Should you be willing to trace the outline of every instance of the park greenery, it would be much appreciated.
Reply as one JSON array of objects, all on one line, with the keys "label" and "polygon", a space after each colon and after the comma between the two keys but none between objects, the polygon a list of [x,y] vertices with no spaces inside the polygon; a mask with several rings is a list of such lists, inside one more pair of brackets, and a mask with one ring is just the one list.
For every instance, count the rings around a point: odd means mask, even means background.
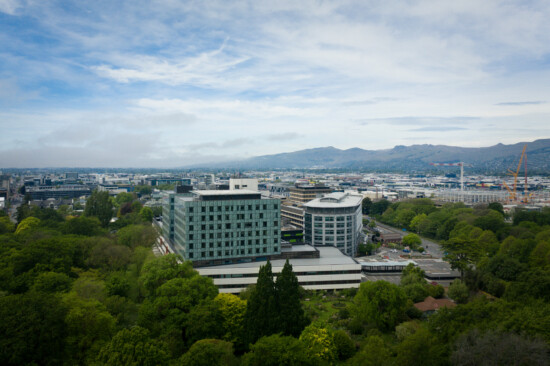
[{"label": "park greenery", "polygon": [[[134,194],[121,194],[115,197],[94,191],[83,212],[25,207],[18,210],[17,225],[0,213],[0,364],[10,365],[308,365],[547,365],[550,339],[550,212],[518,212],[508,219],[498,204],[468,208],[459,203],[436,207],[430,200],[422,199],[391,204],[371,202],[369,214],[388,224],[405,228],[412,233],[409,246],[419,246],[417,235],[440,241],[447,252],[447,260],[464,275],[446,288],[426,281],[423,271],[411,264],[402,272],[400,285],[381,281],[361,283],[360,287],[331,292],[303,290],[288,261],[280,274],[273,274],[270,262],[261,267],[256,283],[238,296],[220,292],[210,278],[198,276],[191,263],[176,255],[154,257],[152,249],[158,234],[151,223],[153,216]],[[428,297],[449,297],[457,302],[457,307],[441,309],[428,317],[412,305]]]}]

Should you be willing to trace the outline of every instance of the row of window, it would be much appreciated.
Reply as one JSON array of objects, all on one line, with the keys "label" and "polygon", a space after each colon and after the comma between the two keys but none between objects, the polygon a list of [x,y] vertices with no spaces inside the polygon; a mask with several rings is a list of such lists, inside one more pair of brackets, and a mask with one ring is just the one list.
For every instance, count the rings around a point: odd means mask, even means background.
[{"label": "row of window", "polygon": [[[295,276],[303,276],[326,275],[333,275],[356,274],[361,274],[361,269],[356,270],[352,270],[332,271],[317,271],[299,272],[295,272]],[[223,278],[239,278],[258,277],[258,273],[251,273],[247,274],[230,274],[210,275],[206,276],[216,279]]]},{"label": "row of window", "polygon": [[[356,280],[349,280],[327,281],[309,281],[299,282],[300,287],[301,286],[326,285],[345,284],[360,284],[360,279]],[[225,284],[223,285],[218,285],[218,288],[242,288],[246,286],[243,284]]]},{"label": "row of window", "polygon": [[187,255],[189,259],[200,258],[208,258],[227,257],[231,257],[239,255],[250,255],[259,254],[278,253],[278,247],[274,247],[272,252],[271,250],[268,251],[269,248],[265,247],[260,248],[253,248],[233,250],[215,251],[203,251],[196,253],[191,252]]},{"label": "row of window", "polygon": [[[216,242],[216,243],[211,242],[205,243],[206,242],[199,243],[189,242],[188,245],[189,249],[191,250],[195,249],[195,243],[197,248],[201,247],[200,248],[204,249],[208,246],[210,248],[214,248],[214,243],[218,249],[223,246],[228,247],[238,246],[253,245],[260,245],[260,239],[256,239],[254,240],[238,240],[234,241]],[[268,245],[268,240],[266,239],[261,239],[261,244]],[[279,238],[275,238],[269,242],[279,243]]]},{"label": "row of window", "polygon": [[250,211],[254,210],[258,211],[261,209],[266,210],[271,209],[278,210],[280,205],[276,204],[265,204],[259,205],[261,204],[251,205],[235,205],[213,206],[202,206],[200,207],[188,206],[188,210],[190,213],[197,212],[205,213],[206,212],[219,212],[226,211],[224,212],[233,211],[243,211],[247,210]]}]

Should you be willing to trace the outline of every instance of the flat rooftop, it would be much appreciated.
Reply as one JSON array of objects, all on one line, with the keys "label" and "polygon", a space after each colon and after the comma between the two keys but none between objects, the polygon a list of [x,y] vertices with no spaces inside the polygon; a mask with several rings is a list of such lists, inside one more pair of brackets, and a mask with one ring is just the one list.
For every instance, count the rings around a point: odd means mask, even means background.
[{"label": "flat rooftop", "polygon": [[[332,247],[316,247],[314,248],[308,245],[294,245],[292,250],[299,251],[318,250],[320,254],[320,258],[311,258],[289,259],[290,264],[294,267],[319,266],[344,265],[360,265],[352,258],[343,254],[339,249]],[[208,270],[216,270],[214,271],[242,268],[258,268],[266,264],[266,261],[254,261],[256,262],[251,262],[205,267],[201,267],[197,269],[202,274],[207,274]],[[285,259],[270,260],[272,268],[282,268],[287,260]]]},{"label": "flat rooftop", "polygon": [[314,208],[335,208],[350,207],[354,207],[361,204],[363,199],[363,196],[359,194],[353,194],[338,192],[325,195],[324,197],[315,199],[309,202],[304,204],[304,206]]}]

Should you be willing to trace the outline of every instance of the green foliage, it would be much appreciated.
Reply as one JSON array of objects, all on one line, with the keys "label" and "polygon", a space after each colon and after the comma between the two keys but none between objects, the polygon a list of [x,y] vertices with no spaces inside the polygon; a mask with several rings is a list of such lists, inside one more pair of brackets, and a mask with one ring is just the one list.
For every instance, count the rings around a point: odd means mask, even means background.
[{"label": "green foliage", "polygon": [[72,281],[70,277],[63,273],[49,272],[41,272],[36,278],[33,286],[33,290],[40,292],[52,293],[59,292],[66,292],[70,290],[71,285]]},{"label": "green foliage", "polygon": [[105,284],[106,291],[108,296],[112,296],[117,295],[117,296],[126,297],[131,289],[131,285],[130,281],[124,273],[118,273],[114,272],[116,273],[111,274],[107,280]]},{"label": "green foliage", "polygon": [[403,237],[403,243],[405,246],[409,246],[410,248],[414,250],[418,250],[419,246],[423,243],[422,242],[421,238],[417,235],[413,233],[410,233]]},{"label": "green foliage", "polygon": [[418,283],[414,283],[406,286],[403,286],[403,289],[408,298],[412,300],[414,303],[421,302],[426,298],[429,294],[427,287],[425,284]]},{"label": "green foliage", "polygon": [[103,344],[110,339],[114,333],[115,327],[115,320],[102,303],[96,300],[90,299],[84,299],[80,297],[75,293],[69,293],[63,298],[63,302],[68,309],[67,315],[65,319],[67,327],[67,337],[66,344],[68,352],[72,356],[75,363],[82,363],[95,357]]},{"label": "green foliage", "polygon": [[255,344],[251,345],[250,352],[243,356],[241,364],[244,366],[278,366],[282,365],[291,366],[308,366],[319,365],[321,360],[317,358],[311,358],[306,351],[305,345],[296,338],[289,336],[283,336],[279,334],[275,334],[267,337],[260,338]]},{"label": "green foliage", "polygon": [[144,264],[141,271],[140,280],[146,292],[149,296],[153,296],[158,288],[169,280],[177,278],[189,278],[196,275],[198,273],[193,269],[191,261],[183,261],[182,257],[174,254],[170,254],[161,257],[155,258]]},{"label": "green foliage", "polygon": [[457,303],[462,304],[467,302],[469,297],[469,290],[465,283],[458,279],[455,279],[450,285],[448,290],[448,294],[450,298],[456,301]]},{"label": "green foliage", "polygon": [[191,308],[185,320],[185,334],[186,342],[189,346],[201,339],[213,338],[220,339],[224,336],[224,329],[220,325],[223,321],[222,315],[219,309],[218,303],[213,301],[202,301],[201,303]]},{"label": "green foliage", "polygon": [[454,345],[454,349],[450,357],[452,364],[458,366],[481,365],[520,365],[539,366],[548,365],[548,355],[550,350],[547,344],[543,341],[539,339],[531,339],[512,333],[501,333],[490,331],[482,333],[475,329],[457,339]]},{"label": "green foliage", "polygon": [[122,206],[125,203],[131,203],[133,202],[135,197],[134,196],[132,193],[122,192],[116,195],[114,202],[115,200],[115,205],[118,207]]},{"label": "green foliage", "polygon": [[426,286],[428,287],[427,288],[429,296],[431,296],[435,298],[441,298],[445,294],[445,290],[443,286],[439,284],[430,284]]},{"label": "green foliage", "polygon": [[381,200],[373,203],[370,208],[370,214],[373,215],[381,215],[388,209],[391,204],[390,202],[384,199]]},{"label": "green foliage", "polygon": [[158,235],[154,228],[150,225],[130,225],[124,227],[118,231],[117,235],[118,243],[133,249],[138,246],[151,247],[154,243]]},{"label": "green foliage", "polygon": [[87,200],[85,209],[84,214],[87,216],[94,216],[98,218],[100,222],[103,227],[107,227],[113,215],[113,205],[110,197],[108,191],[101,191],[94,190],[91,195]]},{"label": "green foliage", "polygon": [[65,346],[66,326],[64,321],[67,310],[56,295],[32,291],[25,294],[0,296],[0,365],[21,365],[25,364],[56,365],[62,363],[65,355],[64,350]]},{"label": "green foliage", "polygon": [[152,187],[148,185],[138,185],[140,186],[136,186],[134,189],[135,192],[141,195],[150,195],[153,191]]},{"label": "green foliage", "polygon": [[498,212],[504,216],[504,212],[503,205],[499,202],[492,202],[488,204],[488,209],[490,209]]},{"label": "green foliage", "polygon": [[132,250],[125,246],[116,244],[111,240],[107,238],[95,238],[96,243],[90,250],[86,264],[91,267],[100,268],[106,271],[117,271],[126,268],[131,261]]},{"label": "green foliage", "polygon": [[388,366],[392,364],[391,350],[386,345],[381,337],[376,335],[371,335],[366,340],[365,344],[357,354],[346,363],[346,365],[353,366]]},{"label": "green foliage", "polygon": [[223,293],[219,293],[214,299],[218,306],[222,319],[223,339],[233,343],[239,350],[244,346],[244,324],[247,302],[232,294]]},{"label": "green foliage", "polygon": [[98,218],[94,217],[87,217],[79,217],[73,218],[64,223],[62,228],[62,232],[66,234],[70,234],[86,236],[94,236],[102,234],[101,224]]},{"label": "green foliage", "polygon": [[278,330],[284,335],[290,335],[295,337],[299,336],[302,331],[308,322],[304,313],[300,300],[300,289],[296,275],[292,272],[292,265],[287,260],[281,272],[277,277],[275,286],[277,302],[278,302],[277,317]]},{"label": "green foliage", "polygon": [[396,346],[397,357],[396,358],[396,364],[407,366],[418,366],[445,365],[447,362],[446,350],[443,344],[441,344],[426,328],[419,328],[416,332],[406,337],[401,343]]},{"label": "green foliage", "polygon": [[371,199],[367,197],[362,200],[362,211],[363,215],[368,215],[370,212],[371,207],[373,203]]},{"label": "green foliage", "polygon": [[149,207],[144,206],[139,212],[140,216],[144,222],[152,222],[154,216],[153,213],[152,209]]},{"label": "green foliage", "polygon": [[315,324],[311,324],[305,328],[300,336],[299,340],[305,345],[307,354],[312,358],[317,358],[326,362],[331,363],[335,361],[338,356],[338,352],[331,329]]},{"label": "green foliage", "polygon": [[407,297],[404,291],[399,287],[384,281],[378,281],[374,282],[365,282],[361,283],[359,290],[354,299],[354,305],[352,309],[352,314],[357,320],[371,324],[381,330],[386,330],[393,329],[396,324],[403,318],[407,305]]},{"label": "green foliage", "polygon": [[0,216],[0,234],[10,233],[14,232],[15,228],[15,226],[11,221],[8,216]]},{"label": "green foliage", "polygon": [[31,216],[24,219],[17,225],[17,230],[16,228],[15,234],[19,236],[24,235],[29,233],[40,225],[40,220],[37,218]]},{"label": "green foliage", "polygon": [[489,301],[482,297],[474,300],[464,305],[460,305],[452,309],[446,308],[441,309],[431,316],[428,323],[431,331],[435,334],[444,342],[450,342],[458,335],[476,327],[481,331],[492,330],[520,333],[533,337],[537,336],[543,338],[546,342],[550,342],[550,307],[543,300],[533,301],[527,301],[523,299],[513,302],[502,300]]},{"label": "green foliage", "polygon": [[187,353],[182,356],[178,365],[185,366],[230,366],[237,365],[238,361],[233,352],[233,347],[232,343],[216,339],[202,339],[193,344]]},{"label": "green foliage", "polygon": [[165,345],[161,341],[152,339],[149,334],[149,330],[139,327],[134,327],[130,329],[124,329],[117,333],[100,351],[97,359],[102,365],[111,366],[125,365],[129,366],[138,365],[148,366],[167,365],[169,358]]},{"label": "green foliage", "polygon": [[342,330],[337,330],[333,332],[333,341],[336,348],[336,352],[338,360],[346,360],[353,356],[356,350],[355,348],[355,344],[348,334]]},{"label": "green foliage", "polygon": [[251,292],[248,302],[245,317],[245,325],[247,332],[246,338],[248,343],[253,343],[263,336],[274,334],[278,332],[278,300],[270,262],[268,261],[266,265],[260,267],[258,278],[255,288]]}]

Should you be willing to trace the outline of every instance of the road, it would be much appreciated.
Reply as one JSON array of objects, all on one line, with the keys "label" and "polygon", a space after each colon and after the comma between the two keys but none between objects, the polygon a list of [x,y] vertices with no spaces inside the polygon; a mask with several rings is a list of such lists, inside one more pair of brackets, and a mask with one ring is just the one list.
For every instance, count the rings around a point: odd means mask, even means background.
[{"label": "road", "polygon": [[[427,253],[431,254],[433,258],[443,258],[444,254],[443,250],[438,243],[432,241],[421,237],[422,241],[422,245]],[[377,228],[387,231],[400,234],[403,237],[409,233],[386,225],[376,221]]]}]

